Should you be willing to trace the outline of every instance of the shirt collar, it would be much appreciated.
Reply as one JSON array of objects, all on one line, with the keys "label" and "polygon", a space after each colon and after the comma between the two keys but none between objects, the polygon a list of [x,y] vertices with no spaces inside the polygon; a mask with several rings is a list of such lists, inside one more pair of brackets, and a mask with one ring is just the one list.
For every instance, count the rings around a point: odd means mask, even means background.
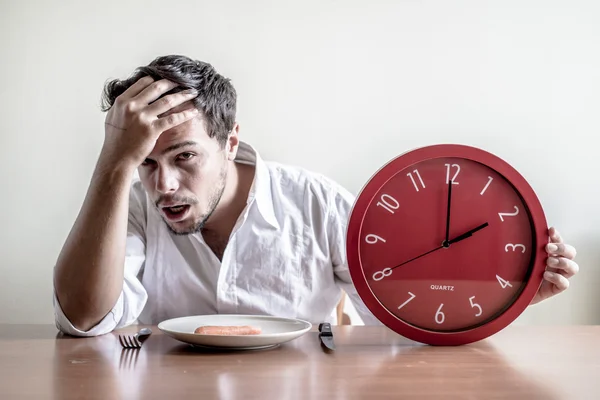
[{"label": "shirt collar", "polygon": [[255,174],[252,185],[250,189],[247,204],[251,204],[255,200],[259,211],[265,221],[273,227],[278,229],[279,225],[275,214],[271,186],[271,177],[267,166],[258,153],[252,146],[247,143],[240,140],[235,160],[237,162],[255,165]]}]

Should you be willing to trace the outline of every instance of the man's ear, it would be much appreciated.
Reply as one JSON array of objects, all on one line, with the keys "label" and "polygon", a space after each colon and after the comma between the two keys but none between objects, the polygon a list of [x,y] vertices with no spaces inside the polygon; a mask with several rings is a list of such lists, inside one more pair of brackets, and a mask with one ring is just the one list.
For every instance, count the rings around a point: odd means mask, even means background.
[{"label": "man's ear", "polygon": [[238,135],[239,131],[239,124],[235,123],[233,128],[230,133],[228,137],[226,145],[227,159],[233,161],[236,157],[239,144],[239,139]]}]

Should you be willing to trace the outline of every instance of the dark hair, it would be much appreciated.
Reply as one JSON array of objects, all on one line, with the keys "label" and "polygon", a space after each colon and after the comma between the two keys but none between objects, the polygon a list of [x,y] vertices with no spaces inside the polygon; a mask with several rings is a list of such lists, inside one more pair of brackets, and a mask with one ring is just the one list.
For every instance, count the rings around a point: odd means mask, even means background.
[{"label": "dark hair", "polygon": [[214,67],[208,63],[191,59],[185,56],[177,55],[169,55],[156,58],[149,65],[138,67],[130,77],[124,80],[117,79],[110,81],[105,85],[102,98],[102,111],[108,111],[114,103],[116,98],[143,76],[150,75],[154,80],[167,79],[179,85],[162,96],[188,89],[195,89],[199,94],[193,101],[197,109],[203,114],[205,121],[205,128],[210,138],[215,137],[222,146],[225,142],[234,126],[236,113],[236,92],[230,80],[217,73]]}]

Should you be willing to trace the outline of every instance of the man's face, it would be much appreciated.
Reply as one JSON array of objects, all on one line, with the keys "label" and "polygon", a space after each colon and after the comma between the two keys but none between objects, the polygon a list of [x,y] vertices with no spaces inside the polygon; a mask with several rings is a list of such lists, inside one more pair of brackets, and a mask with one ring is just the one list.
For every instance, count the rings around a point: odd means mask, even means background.
[{"label": "man's face", "polygon": [[[162,133],[151,153],[139,168],[140,179],[165,222],[173,233],[184,235],[199,232],[216,207],[225,188],[228,166],[226,148],[222,150],[216,139],[208,137],[200,116]],[[177,107],[173,112],[179,111],[183,107]]]}]

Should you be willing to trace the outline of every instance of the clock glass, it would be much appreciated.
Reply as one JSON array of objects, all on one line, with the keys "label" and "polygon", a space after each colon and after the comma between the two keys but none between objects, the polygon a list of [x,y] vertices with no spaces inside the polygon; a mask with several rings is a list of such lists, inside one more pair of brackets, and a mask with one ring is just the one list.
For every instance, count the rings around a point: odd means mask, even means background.
[{"label": "clock glass", "polygon": [[[369,308],[380,318],[384,308],[388,325],[399,322],[412,328],[440,334],[473,330],[497,319],[518,300],[531,278],[539,258],[538,235],[528,204],[520,192],[502,172],[493,167],[494,162],[523,187],[522,177],[506,164],[495,159],[491,163],[477,161],[477,157],[437,156],[400,160],[389,164],[378,172],[359,196],[350,225],[349,260],[354,277],[361,275],[356,287]],[[538,275],[532,284],[539,285]]]}]

